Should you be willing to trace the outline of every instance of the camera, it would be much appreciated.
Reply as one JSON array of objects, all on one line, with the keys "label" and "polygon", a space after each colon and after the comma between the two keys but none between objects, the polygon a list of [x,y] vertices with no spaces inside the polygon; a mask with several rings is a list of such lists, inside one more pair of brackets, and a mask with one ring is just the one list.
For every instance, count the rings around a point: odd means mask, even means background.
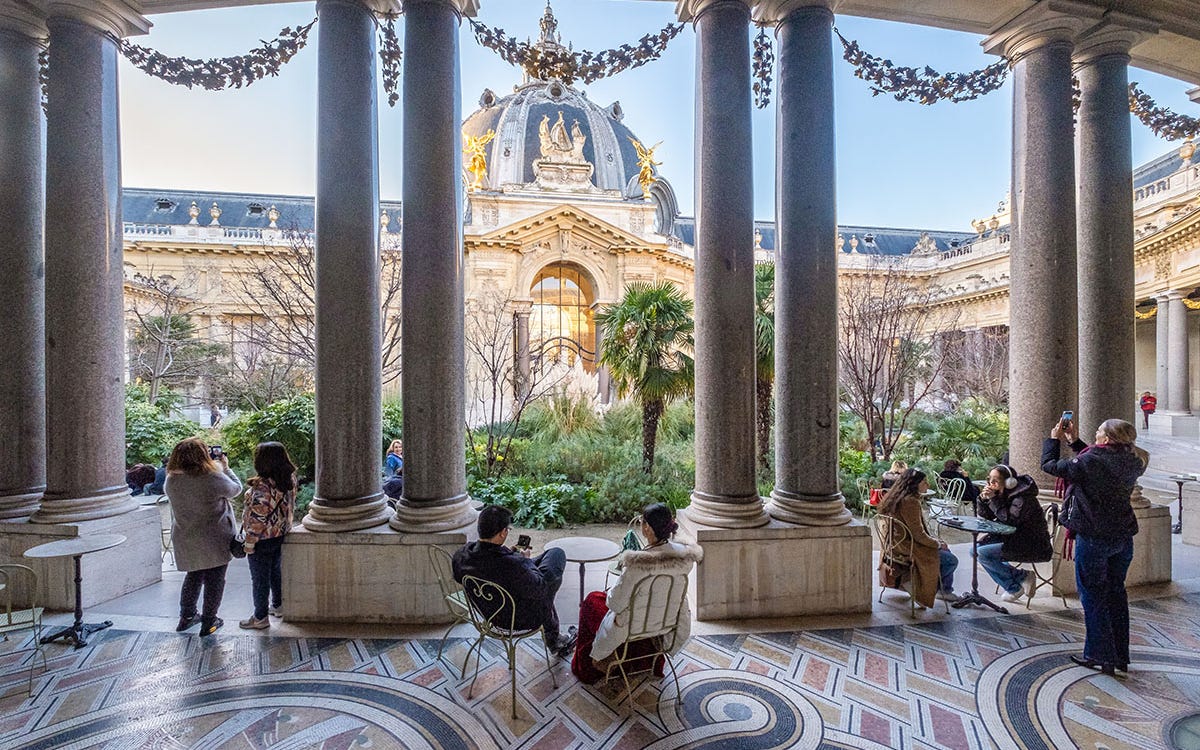
[{"label": "camera", "polygon": [[518,538],[515,548],[520,549],[531,549],[531,538],[529,535],[521,534]]},{"label": "camera", "polygon": [[214,445],[209,447],[209,453],[210,457],[214,460],[219,459],[223,454],[223,450],[222,446],[218,445]]}]

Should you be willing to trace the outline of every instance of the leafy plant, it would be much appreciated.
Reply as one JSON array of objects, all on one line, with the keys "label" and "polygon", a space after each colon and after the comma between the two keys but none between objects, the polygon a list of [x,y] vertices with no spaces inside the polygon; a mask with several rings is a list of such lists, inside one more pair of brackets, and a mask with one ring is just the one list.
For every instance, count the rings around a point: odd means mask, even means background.
[{"label": "leafy plant", "polygon": [[513,512],[513,525],[525,528],[543,529],[549,526],[561,526],[570,521],[578,521],[583,518],[592,492],[588,487],[564,481],[537,483],[525,478],[507,476],[476,481],[470,485],[471,496],[476,500],[505,507]]},{"label": "leafy plant", "polygon": [[148,403],[139,391],[140,387],[131,385],[127,388],[125,404],[126,436],[126,464],[146,463],[156,466],[169,455],[179,441],[202,433],[202,428],[190,419],[166,415],[163,410],[163,397],[155,404]]},{"label": "leafy plant", "polygon": [[244,413],[223,427],[222,432],[225,450],[230,454],[231,460],[244,461],[251,460],[255,446],[260,442],[275,441],[284,444],[301,475],[311,477],[315,475],[315,403],[313,394],[304,394],[276,402],[258,411]]}]

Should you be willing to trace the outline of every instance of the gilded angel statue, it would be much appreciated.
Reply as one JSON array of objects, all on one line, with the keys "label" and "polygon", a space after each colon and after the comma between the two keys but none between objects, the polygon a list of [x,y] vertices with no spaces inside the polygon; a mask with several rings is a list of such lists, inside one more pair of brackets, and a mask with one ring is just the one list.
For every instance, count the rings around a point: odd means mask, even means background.
[{"label": "gilded angel statue", "polygon": [[648,200],[650,196],[650,188],[654,181],[654,166],[660,166],[662,162],[653,160],[654,151],[661,145],[662,141],[647,149],[637,138],[629,137],[629,139],[634,146],[638,156],[637,163],[639,167],[638,181],[641,187],[643,195]]},{"label": "gilded angel statue", "polygon": [[469,136],[464,132],[463,137],[464,141],[463,152],[468,159],[466,170],[472,175],[473,178],[467,189],[473,191],[482,188],[487,174],[487,167],[485,146],[494,139],[496,133],[490,128],[483,136]]}]

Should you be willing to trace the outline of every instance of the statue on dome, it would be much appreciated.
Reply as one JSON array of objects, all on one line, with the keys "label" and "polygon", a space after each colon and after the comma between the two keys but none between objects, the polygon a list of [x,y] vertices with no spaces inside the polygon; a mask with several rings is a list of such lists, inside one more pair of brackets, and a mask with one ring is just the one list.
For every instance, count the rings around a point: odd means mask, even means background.
[{"label": "statue on dome", "polygon": [[662,141],[647,149],[637,138],[629,137],[630,142],[634,145],[638,157],[637,164],[639,168],[639,173],[637,179],[645,199],[650,200],[650,189],[655,179],[655,167],[660,166],[662,162],[653,160],[654,151],[661,145]]},{"label": "statue on dome", "polygon": [[474,177],[467,187],[468,191],[482,189],[487,173],[486,152],[484,147],[493,140],[496,134],[494,130],[489,129],[483,136],[470,136],[463,132],[464,145],[463,150],[464,155],[468,157],[466,171]]},{"label": "statue on dome", "polygon": [[577,120],[574,121],[569,134],[564,121],[563,112],[559,111],[557,120],[551,127],[548,115],[544,115],[539,125],[540,154],[541,159],[561,163],[587,163],[583,153],[583,147],[586,140]]}]

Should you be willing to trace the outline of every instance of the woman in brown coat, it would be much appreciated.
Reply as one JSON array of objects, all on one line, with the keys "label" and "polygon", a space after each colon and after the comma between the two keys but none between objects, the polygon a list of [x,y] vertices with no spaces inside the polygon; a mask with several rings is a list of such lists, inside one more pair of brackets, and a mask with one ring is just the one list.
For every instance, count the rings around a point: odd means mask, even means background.
[{"label": "woman in brown coat", "polygon": [[899,520],[907,527],[913,538],[912,581],[909,591],[918,603],[927,607],[933,606],[935,599],[952,600],[957,598],[953,590],[953,574],[959,561],[945,543],[931,536],[926,528],[920,501],[921,494],[929,489],[925,474],[919,470],[910,468],[904,471],[879,505],[879,515]]}]

